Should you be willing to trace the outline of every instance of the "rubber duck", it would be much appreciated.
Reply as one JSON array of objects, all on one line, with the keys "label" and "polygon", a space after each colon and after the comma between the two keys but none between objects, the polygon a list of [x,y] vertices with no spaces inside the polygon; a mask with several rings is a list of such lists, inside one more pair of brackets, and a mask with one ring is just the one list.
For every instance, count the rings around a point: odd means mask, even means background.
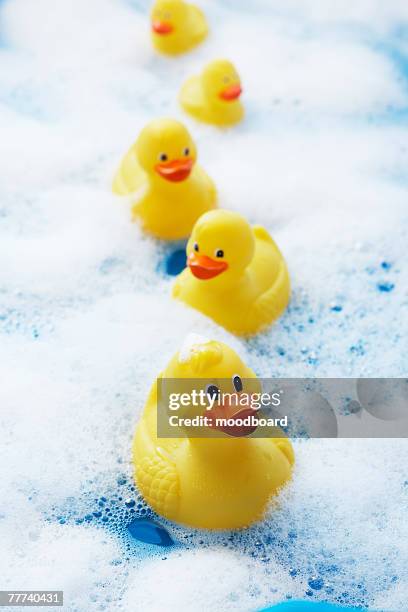
[{"label": "rubber duck", "polygon": [[151,28],[153,44],[157,50],[163,53],[172,55],[187,52],[205,39],[208,33],[208,26],[203,12],[197,7],[182,0],[157,0],[154,5],[151,12]]},{"label": "rubber duck", "polygon": [[160,385],[177,384],[186,390],[186,383],[191,384],[191,390],[201,386],[207,394],[217,382],[219,391],[245,393],[245,387],[252,388],[251,383],[260,388],[260,383],[255,374],[230,347],[223,343],[191,334],[152,386],[133,440],[133,456],[136,484],[149,505],[160,515],[177,523],[205,529],[236,529],[245,527],[262,518],[270,500],[291,477],[294,455],[292,445],[286,437],[249,437],[223,434],[224,437],[158,437],[158,389]]},{"label": "rubber duck", "polygon": [[227,60],[215,60],[208,64],[201,73],[188,79],[182,87],[179,99],[184,110],[197,119],[209,123],[221,126],[228,126],[238,122],[244,117],[244,108],[240,100],[242,89],[240,78],[233,64]]},{"label": "rubber duck", "polygon": [[147,124],[141,132],[136,142],[130,149],[122,161],[113,183],[113,191],[118,195],[136,194],[137,200],[132,209],[133,218],[139,220],[144,230],[158,238],[169,240],[187,238],[200,215],[216,207],[216,190],[214,184],[202,168],[196,163],[197,153],[195,144],[187,129],[180,122],[170,119],[158,119]]},{"label": "rubber duck", "polygon": [[250,335],[256,333],[270,324],[281,314],[288,304],[290,293],[290,280],[285,260],[269,233],[261,226],[250,226],[244,217],[234,211],[220,210],[207,212],[197,221],[187,245],[187,268],[176,278],[173,288],[173,296],[205,314],[230,331],[239,335]]}]

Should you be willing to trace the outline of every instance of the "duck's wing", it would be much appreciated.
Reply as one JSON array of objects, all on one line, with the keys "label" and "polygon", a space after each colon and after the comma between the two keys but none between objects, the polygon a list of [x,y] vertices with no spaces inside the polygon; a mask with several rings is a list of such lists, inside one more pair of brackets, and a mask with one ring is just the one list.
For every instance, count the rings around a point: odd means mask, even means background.
[{"label": "duck's wing", "polygon": [[[161,445],[155,434],[157,430],[157,384],[153,384],[151,388],[142,418],[137,428],[133,444],[133,456],[136,470],[135,475],[136,481],[146,500],[153,509],[169,518],[175,518],[177,514],[180,488],[178,472],[171,453],[173,448],[177,443],[177,439],[163,439]],[[159,373],[158,379],[162,379],[163,373]]]},{"label": "duck's wing", "polygon": [[172,298],[179,299],[188,280],[191,275],[191,272],[187,266],[175,279],[172,289]]},{"label": "duck's wing", "polygon": [[180,102],[185,109],[190,112],[198,113],[202,110],[205,105],[201,84],[200,77],[194,76],[188,79],[183,85],[180,92],[179,98]]},{"label": "duck's wing", "polygon": [[181,293],[182,287],[181,282],[179,278],[176,278],[172,288],[172,297],[178,299]]},{"label": "duck's wing", "polygon": [[260,228],[266,237],[260,239],[268,240],[277,251],[279,258],[279,265],[276,277],[272,285],[255,300],[248,313],[248,327],[258,331],[272,323],[275,319],[279,317],[287,306],[290,295],[290,282],[289,275],[286,264],[275,243],[264,228]]},{"label": "duck's wing", "polygon": [[216,208],[217,206],[217,198],[218,200],[217,190],[216,186],[214,182],[211,178],[212,177],[208,177],[208,178],[210,182],[210,186],[211,200],[213,204],[213,208]]},{"label": "duck's wing", "polygon": [[190,17],[190,31],[194,41],[199,42],[207,36],[208,32],[208,26],[206,18],[202,10],[198,7],[194,5],[189,5]]},{"label": "duck's wing", "polygon": [[175,464],[159,448],[156,453],[149,456],[144,456],[136,464],[136,480],[147,502],[154,510],[170,519],[176,519],[179,505],[180,486],[178,474]]},{"label": "duck's wing", "polygon": [[216,186],[212,178],[206,172],[200,164],[196,164],[194,169],[195,175],[200,181],[207,194],[208,211],[209,210],[217,207],[217,201],[218,197],[217,190]]},{"label": "duck's wing", "polygon": [[113,192],[117,195],[127,195],[139,190],[143,186],[146,181],[146,175],[140,166],[134,151],[134,147],[131,147],[123,159],[115,176],[112,186]]}]

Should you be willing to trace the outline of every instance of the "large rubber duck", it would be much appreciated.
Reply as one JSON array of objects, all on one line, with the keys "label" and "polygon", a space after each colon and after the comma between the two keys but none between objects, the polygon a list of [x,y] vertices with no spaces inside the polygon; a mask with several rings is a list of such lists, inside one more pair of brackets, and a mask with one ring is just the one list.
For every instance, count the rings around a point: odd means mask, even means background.
[{"label": "large rubber duck", "polygon": [[173,289],[173,296],[205,314],[230,331],[239,335],[250,335],[256,333],[270,324],[281,314],[288,304],[290,293],[289,275],[285,261],[277,246],[267,231],[261,226],[251,226],[239,213],[225,210],[207,212],[197,222],[187,245],[187,267],[176,279]]},{"label": "large rubber duck", "polygon": [[173,438],[157,436],[158,395],[157,391],[159,384],[183,383],[184,392],[187,378],[191,380],[191,389],[196,389],[201,380],[203,389],[207,392],[217,384],[223,392],[245,392],[245,386],[250,387],[250,383],[260,385],[253,371],[245,365],[237,354],[224,343],[210,340],[191,334],[153,385],[137,428],[133,444],[133,454],[136,482],[145,499],[157,513],[173,521],[195,527],[209,529],[228,529],[243,528],[262,518],[269,501],[290,478],[294,461],[293,447],[286,437],[266,438],[226,436],[219,438],[189,437]]},{"label": "large rubber duck", "polygon": [[221,126],[228,126],[238,122],[244,117],[244,109],[240,99],[242,91],[240,78],[233,64],[227,60],[215,60],[208,64],[200,75],[190,77],[182,87],[180,94],[180,103],[189,114],[201,121]]},{"label": "large rubber duck", "polygon": [[183,53],[191,49],[203,41],[206,37],[208,33],[208,26],[203,12],[197,7],[182,0],[156,0],[151,12],[151,24],[152,40],[156,49],[163,53],[172,55]]},{"label": "large rubber duck", "polygon": [[132,210],[134,218],[140,221],[144,230],[158,238],[169,240],[187,238],[200,215],[216,207],[216,190],[214,184],[202,168],[196,163],[197,155],[196,147],[187,129],[180,122],[170,119],[158,119],[147,124],[122,161],[113,183],[113,192],[119,195],[127,195],[135,193],[136,201]]}]

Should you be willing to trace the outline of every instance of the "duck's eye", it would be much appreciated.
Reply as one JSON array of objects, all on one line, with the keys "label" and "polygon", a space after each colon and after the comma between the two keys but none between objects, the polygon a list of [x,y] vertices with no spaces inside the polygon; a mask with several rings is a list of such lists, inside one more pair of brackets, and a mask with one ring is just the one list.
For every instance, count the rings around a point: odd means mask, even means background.
[{"label": "duck's eye", "polygon": [[240,376],[238,375],[234,375],[232,379],[234,387],[236,391],[237,392],[241,392],[243,388],[242,380]]},{"label": "duck's eye", "polygon": [[164,162],[168,160],[168,158],[167,154],[163,153],[162,152],[159,156],[159,160]]},{"label": "duck's eye", "polygon": [[218,258],[223,258],[224,256],[224,251],[222,249],[218,249],[217,251],[216,249],[215,256]]},{"label": "duck's eye", "polygon": [[164,14],[164,18],[166,19],[170,19],[171,17],[171,13],[169,12],[165,12]]},{"label": "duck's eye", "polygon": [[226,83],[230,82],[230,77],[228,76],[224,76],[223,78],[223,82]]},{"label": "duck's eye", "polygon": [[200,251],[199,250],[199,246],[198,243],[194,243],[194,247],[193,247],[196,252]]},{"label": "duck's eye", "polygon": [[190,150],[187,146],[183,151],[184,156],[189,156],[190,152]]},{"label": "duck's eye", "polygon": [[219,397],[220,393],[220,392],[219,388],[215,385],[213,384],[211,384],[206,387],[206,394],[211,398],[215,398]]}]

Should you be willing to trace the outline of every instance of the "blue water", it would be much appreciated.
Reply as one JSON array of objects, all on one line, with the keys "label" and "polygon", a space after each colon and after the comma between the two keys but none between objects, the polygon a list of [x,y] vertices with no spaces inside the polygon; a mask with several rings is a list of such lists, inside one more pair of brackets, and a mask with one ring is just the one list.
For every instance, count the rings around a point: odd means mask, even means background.
[{"label": "blue water", "polygon": [[167,530],[161,525],[155,521],[144,519],[134,519],[127,527],[127,529],[134,540],[146,543],[165,547],[172,546],[174,543]]},{"label": "blue water", "polygon": [[165,270],[168,275],[172,276],[176,276],[181,273],[186,266],[186,254],[185,249],[178,249],[173,251],[166,259],[165,266]]},{"label": "blue water", "polygon": [[272,607],[263,609],[261,612],[361,612],[362,608],[346,607],[322,603],[316,603],[300,601],[293,601],[291,602],[285,602]]}]

